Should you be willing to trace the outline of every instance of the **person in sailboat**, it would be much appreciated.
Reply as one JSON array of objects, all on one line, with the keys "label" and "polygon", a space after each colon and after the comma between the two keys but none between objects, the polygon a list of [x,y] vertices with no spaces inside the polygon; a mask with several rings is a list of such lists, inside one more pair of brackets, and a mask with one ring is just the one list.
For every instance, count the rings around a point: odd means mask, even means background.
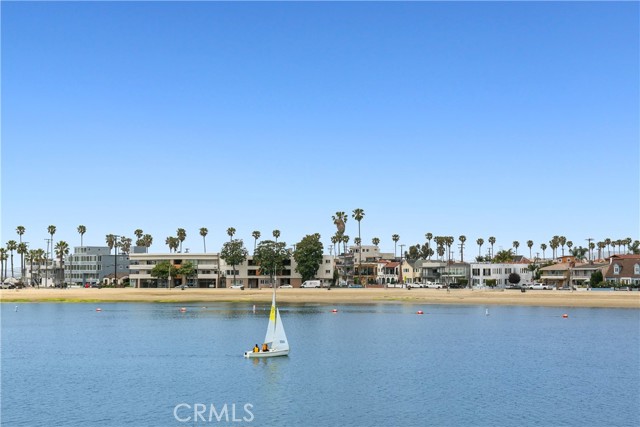
[{"label": "person in sailboat", "polygon": [[258,344],[255,344],[255,347],[253,348],[253,352],[256,353],[260,351],[260,347],[259,349]]},{"label": "person in sailboat", "polygon": [[264,343],[262,347],[262,351],[264,352],[268,352],[269,351],[268,344],[266,343]]}]

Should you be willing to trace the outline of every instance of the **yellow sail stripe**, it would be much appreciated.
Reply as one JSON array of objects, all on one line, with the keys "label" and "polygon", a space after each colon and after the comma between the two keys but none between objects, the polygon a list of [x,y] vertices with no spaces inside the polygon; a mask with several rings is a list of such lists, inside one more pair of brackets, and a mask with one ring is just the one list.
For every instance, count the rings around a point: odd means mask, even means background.
[{"label": "yellow sail stripe", "polygon": [[274,321],[275,323],[276,317],[276,307],[273,305],[272,305],[269,318],[270,321]]}]

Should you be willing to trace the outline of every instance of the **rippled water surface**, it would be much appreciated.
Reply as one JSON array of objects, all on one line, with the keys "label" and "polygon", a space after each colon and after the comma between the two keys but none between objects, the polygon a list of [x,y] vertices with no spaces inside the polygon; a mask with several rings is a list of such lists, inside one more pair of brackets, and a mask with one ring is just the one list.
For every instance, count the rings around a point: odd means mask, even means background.
[{"label": "rippled water surface", "polygon": [[[173,304],[17,304],[1,304],[2,426],[182,426],[186,425],[289,426],[640,426],[640,310],[521,307],[491,307],[487,316],[485,306],[349,305],[333,306],[282,306],[281,311],[291,347],[290,357],[258,360],[245,360],[241,354],[263,339],[267,324],[268,307],[229,303],[186,306],[186,313]],[[205,406],[204,419],[195,418],[192,410]]]}]

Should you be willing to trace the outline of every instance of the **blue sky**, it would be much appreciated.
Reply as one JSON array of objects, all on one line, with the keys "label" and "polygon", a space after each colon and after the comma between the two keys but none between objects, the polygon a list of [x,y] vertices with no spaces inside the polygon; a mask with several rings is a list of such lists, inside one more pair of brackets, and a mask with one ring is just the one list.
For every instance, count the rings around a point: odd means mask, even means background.
[{"label": "blue sky", "polygon": [[[138,227],[155,237],[151,251],[166,252],[165,238],[181,227],[188,231],[184,247],[195,253],[203,250],[199,227],[208,227],[207,251],[219,250],[229,226],[252,248],[251,231],[260,230],[264,239],[279,228],[282,240],[292,245],[307,234],[319,232],[326,247],[335,229],[330,217],[337,211],[366,210],[361,226],[363,243],[379,236],[382,250],[393,251],[392,234],[400,234],[400,244],[424,243],[424,234],[467,236],[469,252],[477,254],[476,238],[497,237],[496,248],[509,248],[514,240],[520,241],[520,253],[528,252],[525,242],[533,239],[536,249],[554,235],[564,235],[579,246],[588,238],[640,238],[639,3],[504,3],[411,2],[351,3],[108,2],[104,3],[2,2],[2,243],[17,238],[15,227],[25,225],[30,248],[46,246],[48,224],[57,226],[56,238],[79,246],[78,225],[86,225],[85,245],[103,245],[106,233],[132,236]],[[357,237],[356,222],[347,221],[347,235]]]}]

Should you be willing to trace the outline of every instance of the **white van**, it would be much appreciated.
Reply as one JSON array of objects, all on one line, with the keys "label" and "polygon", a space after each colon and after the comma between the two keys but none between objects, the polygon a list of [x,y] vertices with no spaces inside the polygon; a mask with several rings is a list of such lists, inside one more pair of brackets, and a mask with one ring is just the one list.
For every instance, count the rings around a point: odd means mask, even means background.
[{"label": "white van", "polygon": [[301,286],[301,288],[320,288],[322,285],[320,280],[308,280],[304,282],[303,282]]}]

